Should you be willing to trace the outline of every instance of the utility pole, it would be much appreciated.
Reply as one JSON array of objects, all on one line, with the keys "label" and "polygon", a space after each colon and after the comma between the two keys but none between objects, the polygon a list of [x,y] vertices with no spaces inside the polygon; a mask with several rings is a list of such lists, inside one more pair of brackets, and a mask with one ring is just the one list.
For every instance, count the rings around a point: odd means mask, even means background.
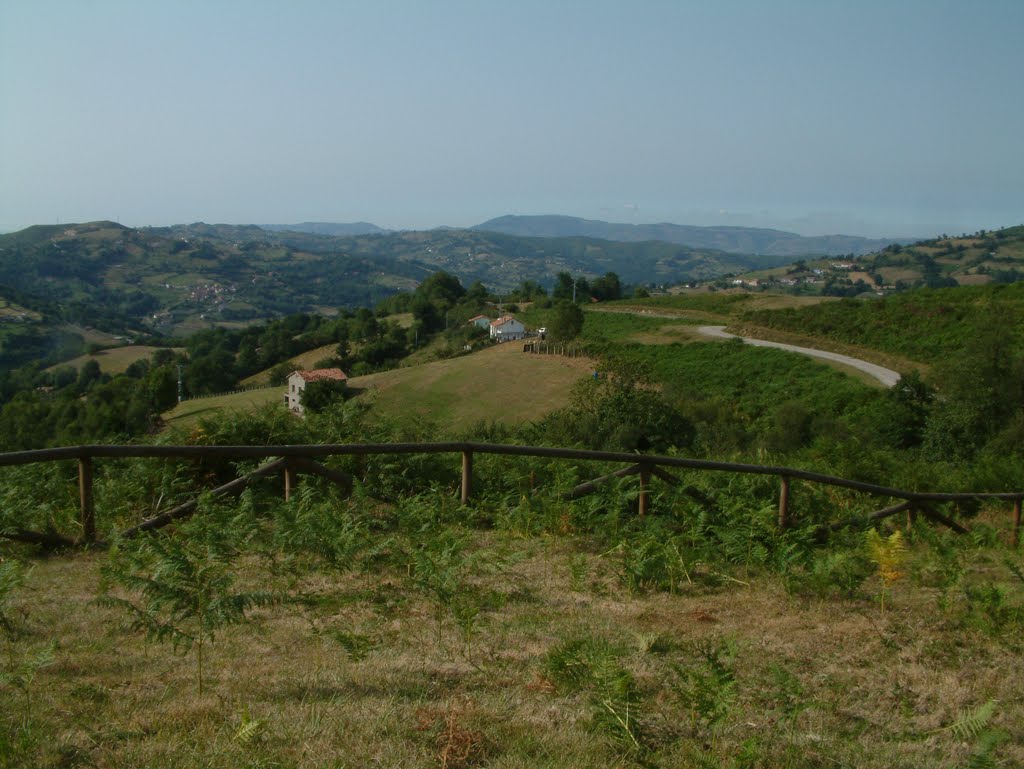
[{"label": "utility pole", "polygon": [[575,305],[576,302],[576,288],[577,280],[575,277],[573,280],[573,291],[572,300]]},{"label": "utility pole", "polygon": [[182,367],[180,363],[177,366],[177,373],[178,375],[177,386],[178,391],[177,398],[179,404],[183,401],[183,386]]}]

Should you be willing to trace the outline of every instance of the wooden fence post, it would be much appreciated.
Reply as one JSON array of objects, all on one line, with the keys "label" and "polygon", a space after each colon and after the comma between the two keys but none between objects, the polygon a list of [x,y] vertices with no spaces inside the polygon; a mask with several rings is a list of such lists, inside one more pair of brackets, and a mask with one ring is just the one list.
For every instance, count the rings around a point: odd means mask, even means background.
[{"label": "wooden fence post", "polygon": [[472,474],[473,456],[471,451],[462,451],[462,470],[461,493],[461,503],[464,505],[468,504],[472,491]]},{"label": "wooden fence post", "polygon": [[290,462],[286,461],[284,468],[284,498],[286,502],[290,501],[293,492],[297,485],[297,476],[296,469]]},{"label": "wooden fence post", "polygon": [[80,512],[83,531],[83,538],[85,542],[91,543],[96,541],[95,513],[93,491],[93,475],[92,458],[88,456],[81,456],[78,464],[79,484]]},{"label": "wooden fence post", "polygon": [[1022,521],[1022,500],[1019,496],[1014,502],[1014,516],[1013,537],[1012,541],[1015,549],[1020,545],[1020,532]]},{"label": "wooden fence post", "polygon": [[914,523],[916,522],[917,516],[917,511],[912,505],[907,508],[906,515],[906,523],[905,528],[908,533],[912,531]]},{"label": "wooden fence post", "polygon": [[790,481],[789,477],[785,476],[781,476],[781,482],[778,512],[778,525],[779,529],[788,527],[789,522],[788,517],[789,495],[790,491],[789,487]]},{"label": "wooden fence post", "polygon": [[649,512],[649,490],[651,473],[649,464],[641,463],[639,474],[639,489],[638,514],[641,518]]}]

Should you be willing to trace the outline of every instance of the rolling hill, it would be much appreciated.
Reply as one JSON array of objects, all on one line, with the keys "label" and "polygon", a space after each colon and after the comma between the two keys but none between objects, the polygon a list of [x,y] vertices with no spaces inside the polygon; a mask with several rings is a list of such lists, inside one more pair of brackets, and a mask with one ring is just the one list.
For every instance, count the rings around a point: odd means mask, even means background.
[{"label": "rolling hill", "polygon": [[870,239],[856,236],[836,235],[810,237],[773,229],[724,226],[695,226],[666,223],[648,224],[623,224],[558,215],[526,216],[507,215],[490,220],[472,228],[479,231],[498,232],[526,237],[589,237],[615,241],[632,242],[655,240],[698,248],[714,249],[729,252],[791,257],[818,255],[866,254],[900,241],[889,239]]},{"label": "rolling hill", "polygon": [[[1024,225],[954,237],[946,235],[905,245],[892,244],[879,251],[856,257],[837,260],[833,258],[799,260],[792,265],[755,271],[732,278],[750,288],[843,296],[887,294],[921,288],[950,288],[1013,283],[1024,279]],[[720,288],[733,283],[719,281]]]},{"label": "rolling hill", "polygon": [[273,232],[253,226],[194,224],[160,228],[133,229],[110,222],[32,227],[0,237],[0,299],[42,315],[46,320],[86,324],[128,336],[186,333],[219,324],[246,323],[295,312],[372,305],[397,291],[411,289],[432,272],[447,269],[466,285],[479,280],[492,290],[508,291],[527,279],[550,285],[559,271],[595,276],[614,270],[626,283],[670,283],[781,264],[778,258],[760,258],[658,242],[624,243],[583,238],[530,238],[464,230],[371,234],[345,237],[289,231]]},{"label": "rolling hill", "polygon": [[[591,364],[587,359],[523,354],[521,345],[506,344],[486,348],[470,355],[351,378],[348,387],[370,398],[377,413],[392,417],[415,415],[441,423],[447,431],[458,432],[482,421],[519,424],[538,419],[566,403],[572,384],[591,373]],[[168,424],[187,425],[222,410],[252,410],[281,400],[284,387],[266,387],[222,396],[192,399],[179,404],[163,416]]]},{"label": "rolling hill", "polygon": [[305,222],[297,224],[265,224],[259,225],[260,229],[271,231],[300,232],[332,236],[346,236],[370,234],[384,234],[389,231],[367,222],[343,223],[319,222]]}]

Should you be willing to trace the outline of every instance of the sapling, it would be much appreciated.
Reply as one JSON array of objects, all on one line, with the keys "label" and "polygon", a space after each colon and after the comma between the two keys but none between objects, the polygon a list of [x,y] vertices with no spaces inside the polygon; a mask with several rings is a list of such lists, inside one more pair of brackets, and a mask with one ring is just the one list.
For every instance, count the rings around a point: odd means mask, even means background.
[{"label": "sapling", "polygon": [[880,594],[880,607],[883,612],[885,608],[885,590],[905,575],[900,569],[906,556],[906,551],[901,532],[897,530],[887,537],[883,537],[876,529],[869,529],[866,534],[866,544],[869,557],[876,566],[881,583]]},{"label": "sapling", "polygon": [[279,597],[267,592],[235,592],[231,590],[234,581],[229,556],[215,548],[179,537],[151,536],[130,547],[115,548],[110,561],[103,569],[105,590],[114,582],[134,597],[126,598],[105,593],[97,599],[100,604],[126,609],[133,617],[132,629],[145,631],[148,640],[170,641],[176,651],[186,654],[194,648],[196,652],[198,691],[203,694],[204,645],[213,641],[216,630],[224,626],[243,622],[250,607],[273,604]]}]

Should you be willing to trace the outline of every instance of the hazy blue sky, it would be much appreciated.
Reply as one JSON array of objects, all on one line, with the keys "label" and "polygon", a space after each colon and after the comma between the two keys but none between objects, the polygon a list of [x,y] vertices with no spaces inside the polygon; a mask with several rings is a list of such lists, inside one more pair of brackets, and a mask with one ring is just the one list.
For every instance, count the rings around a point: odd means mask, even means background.
[{"label": "hazy blue sky", "polygon": [[507,213],[561,213],[616,221],[777,226],[809,234],[924,235],[1024,223],[1024,0],[744,1],[397,0],[260,2],[216,0],[0,0],[0,228],[107,218],[138,226],[198,221],[240,223],[365,220],[396,229],[470,225]]}]

